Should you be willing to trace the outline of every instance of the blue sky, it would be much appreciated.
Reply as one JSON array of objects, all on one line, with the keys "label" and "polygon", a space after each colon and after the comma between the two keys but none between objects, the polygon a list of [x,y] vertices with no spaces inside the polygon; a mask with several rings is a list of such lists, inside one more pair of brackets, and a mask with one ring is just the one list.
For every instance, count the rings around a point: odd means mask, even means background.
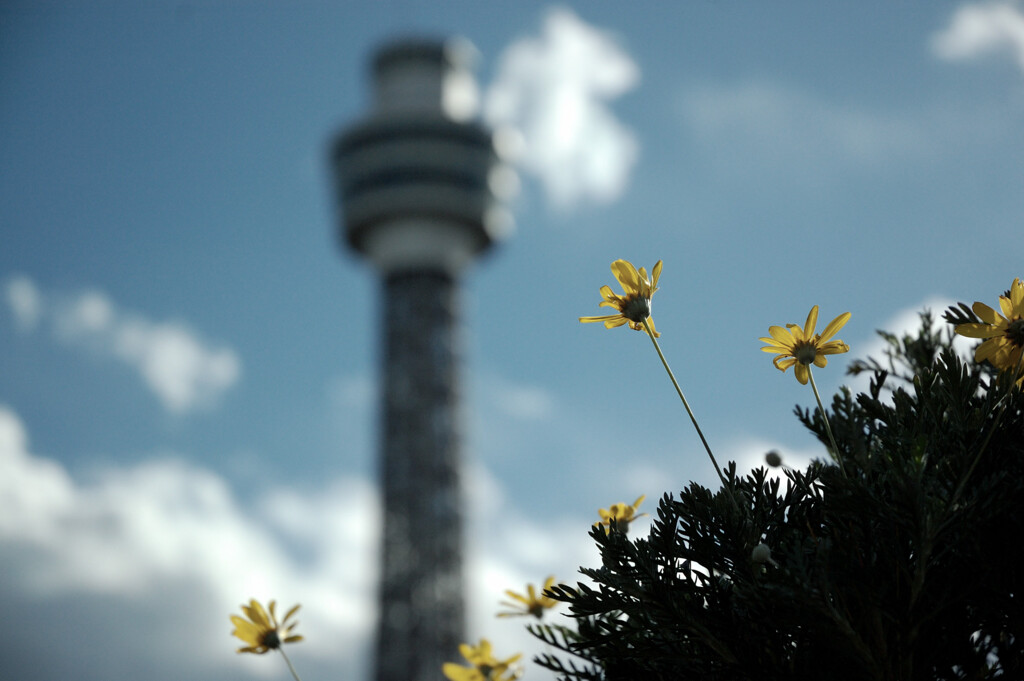
[{"label": "blue sky", "polygon": [[25,679],[281,678],[281,661],[235,656],[227,615],[248,597],[302,603],[303,642],[291,655],[306,679],[363,675],[371,632],[377,520],[374,433],[378,282],[371,268],[338,246],[327,156],[330,137],[370,109],[367,61],[374,47],[396,34],[462,35],[476,44],[483,116],[522,131],[515,233],[464,277],[464,329],[470,637],[490,636],[499,653],[536,650],[515,621],[492,618],[503,591],[555,574],[565,581],[594,557],[586,533],[600,506],[681,490],[691,479],[710,486],[716,478],[648,342],[637,332],[580,325],[577,316],[594,314],[613,259],[666,264],[653,309],[664,348],[718,458],[752,466],[776,447],[795,465],[823,452],[790,413],[813,402],[810,390],[772,368],[757,339],[772,325],[800,321],[818,303],[822,322],[852,311],[841,336],[853,349],[816,374],[826,394],[844,384],[847,362],[878,350],[874,329],[904,329],[924,306],[995,299],[1021,271],[1024,158],[1024,5],[1018,2],[734,2],[546,3],[160,2],[7,2],[0,6],[0,579],[0,655],[10,676]]}]

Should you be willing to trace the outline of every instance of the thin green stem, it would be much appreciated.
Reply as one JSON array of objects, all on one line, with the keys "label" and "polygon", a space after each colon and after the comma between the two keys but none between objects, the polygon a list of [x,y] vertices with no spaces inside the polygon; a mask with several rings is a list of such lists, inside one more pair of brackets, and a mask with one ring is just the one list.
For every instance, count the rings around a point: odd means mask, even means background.
[{"label": "thin green stem", "polygon": [[287,665],[295,681],[301,681],[300,677],[295,670],[290,660],[282,648],[278,648],[286,662]]},{"label": "thin green stem", "polygon": [[808,366],[808,375],[810,379],[811,386],[824,422],[827,434],[830,441],[834,458],[838,463],[841,471],[845,477],[847,475],[840,452],[833,434],[827,414],[823,406],[810,366]]},{"label": "thin green stem", "polygon": [[648,336],[649,336],[666,371],[681,400],[686,411],[723,485],[738,512],[739,506],[725,477],[722,472],[712,451],[675,376],[668,363],[652,330],[646,319],[642,322]]}]

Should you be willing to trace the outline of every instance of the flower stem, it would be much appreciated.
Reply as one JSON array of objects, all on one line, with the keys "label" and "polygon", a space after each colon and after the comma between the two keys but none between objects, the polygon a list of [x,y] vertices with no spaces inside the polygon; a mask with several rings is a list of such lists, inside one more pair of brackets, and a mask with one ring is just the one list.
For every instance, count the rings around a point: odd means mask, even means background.
[{"label": "flower stem", "polygon": [[834,458],[838,463],[841,471],[845,478],[847,475],[836,441],[832,432],[827,414],[823,406],[810,366],[808,366],[808,374],[813,392],[823,419],[825,424],[826,431],[830,441]]},{"label": "flower stem", "polygon": [[684,395],[678,382],[672,371],[648,322],[644,320],[643,325],[654,346],[663,365],[678,394],[689,417],[724,487],[738,512],[739,507],[726,480],[698,423],[687,400]]},{"label": "flower stem", "polygon": [[289,669],[295,681],[301,681],[290,660],[282,648],[278,648],[278,649],[284,658]]}]

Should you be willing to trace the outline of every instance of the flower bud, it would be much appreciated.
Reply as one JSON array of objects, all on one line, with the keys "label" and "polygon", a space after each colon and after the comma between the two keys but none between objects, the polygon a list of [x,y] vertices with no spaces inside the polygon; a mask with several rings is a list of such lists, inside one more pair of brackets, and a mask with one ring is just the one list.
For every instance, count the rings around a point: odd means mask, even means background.
[{"label": "flower bud", "polygon": [[771,558],[771,551],[769,546],[764,543],[760,543],[753,548],[751,555],[752,561],[758,564],[770,563],[773,567],[777,565],[775,561]]},{"label": "flower bud", "polygon": [[773,468],[781,467],[782,463],[782,457],[777,450],[770,450],[765,456],[765,460],[768,465]]}]

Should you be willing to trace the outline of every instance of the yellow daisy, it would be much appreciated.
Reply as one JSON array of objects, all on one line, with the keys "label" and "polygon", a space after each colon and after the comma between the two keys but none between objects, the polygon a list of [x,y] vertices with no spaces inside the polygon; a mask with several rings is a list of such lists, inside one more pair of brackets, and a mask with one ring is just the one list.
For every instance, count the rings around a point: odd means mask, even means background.
[{"label": "yellow daisy", "polygon": [[628,324],[633,330],[644,330],[643,322],[646,320],[656,338],[661,335],[654,329],[654,324],[651,318],[651,299],[657,288],[657,284],[662,268],[662,261],[658,261],[654,267],[650,279],[644,268],[636,269],[630,262],[621,259],[611,263],[611,270],[622,287],[626,295],[616,295],[608,285],[601,287],[600,291],[604,299],[599,305],[617,310],[617,314],[578,318],[581,323],[601,322],[609,329]]},{"label": "yellow daisy", "polygon": [[[986,340],[977,347],[974,358],[980,363],[987,360],[1000,371],[1015,370],[1020,366],[1022,351],[1024,347],[1024,285],[1019,278],[1015,278],[1009,290],[1009,296],[1000,296],[999,303],[1002,314],[980,302],[975,302],[971,309],[984,323],[967,323],[956,326],[954,331],[959,335]],[[1019,381],[1024,380],[1023,375]]]},{"label": "yellow daisy", "polygon": [[481,639],[478,646],[471,646],[467,644],[460,644],[459,649],[461,654],[470,664],[466,666],[450,663],[445,663],[442,670],[446,678],[452,681],[512,681],[522,675],[522,670],[518,667],[511,666],[522,657],[520,653],[502,661],[497,660],[493,655],[491,644],[487,639]]},{"label": "yellow daisy", "polygon": [[232,614],[230,618],[236,629],[231,633],[249,645],[238,649],[237,653],[248,653],[263,654],[271,650],[279,649],[283,643],[303,641],[302,635],[292,635],[291,632],[299,622],[288,623],[289,619],[298,611],[301,605],[294,605],[279,623],[276,616],[276,601],[271,600],[269,604],[269,614],[258,601],[253,598],[248,606],[242,605],[242,611],[248,619]]},{"label": "yellow daisy", "polygon": [[542,620],[544,610],[553,608],[557,605],[557,601],[544,595],[543,592],[551,588],[555,582],[555,576],[548,576],[539,595],[533,584],[527,584],[527,591],[525,595],[509,590],[504,591],[507,595],[516,602],[503,601],[499,604],[513,609],[512,610],[498,613],[497,617],[532,616]]},{"label": "yellow daisy", "polygon": [[847,322],[852,315],[848,312],[840,315],[830,322],[821,334],[814,334],[818,313],[818,306],[813,306],[802,330],[797,324],[788,324],[786,329],[780,326],[771,326],[769,330],[770,337],[760,337],[761,341],[770,344],[760,349],[765,352],[779,354],[772,362],[782,372],[795,365],[795,376],[800,383],[806,385],[808,381],[811,363],[821,368],[827,365],[827,355],[849,352],[849,346],[840,340],[830,340]]},{"label": "yellow daisy", "polygon": [[636,510],[645,498],[645,495],[640,495],[633,504],[618,503],[611,505],[609,509],[599,509],[598,511],[601,521],[594,523],[595,526],[600,525],[605,526],[605,532],[616,531],[624,534],[628,533],[629,524],[638,518],[647,515],[646,513],[636,514]]}]

